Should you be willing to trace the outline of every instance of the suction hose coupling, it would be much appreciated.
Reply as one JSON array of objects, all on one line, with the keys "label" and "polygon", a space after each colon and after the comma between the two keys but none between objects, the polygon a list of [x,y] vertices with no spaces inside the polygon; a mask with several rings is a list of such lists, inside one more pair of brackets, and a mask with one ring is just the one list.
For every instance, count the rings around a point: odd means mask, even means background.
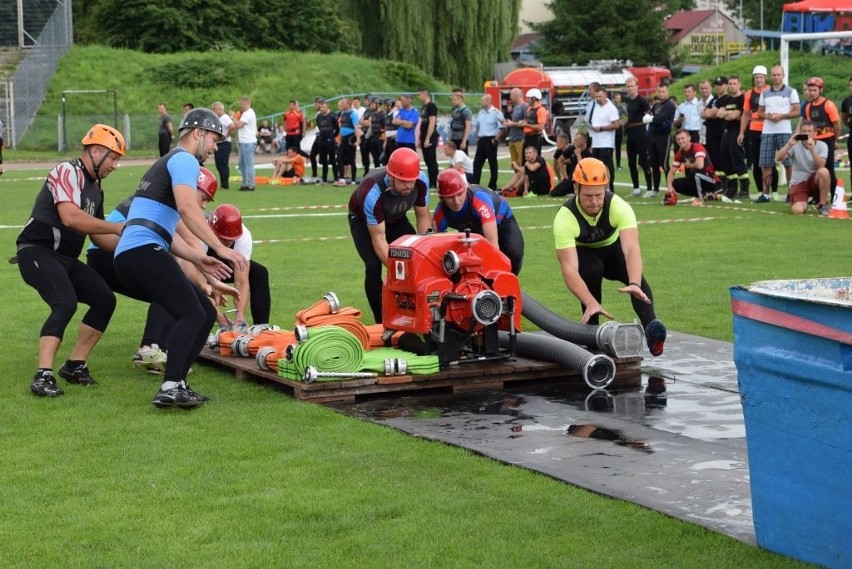
[{"label": "suction hose coupling", "polygon": [[616,366],[613,360],[609,356],[602,354],[595,354],[584,363],[581,371],[584,379],[588,386],[593,389],[604,389],[610,385],[615,378],[616,370]]}]

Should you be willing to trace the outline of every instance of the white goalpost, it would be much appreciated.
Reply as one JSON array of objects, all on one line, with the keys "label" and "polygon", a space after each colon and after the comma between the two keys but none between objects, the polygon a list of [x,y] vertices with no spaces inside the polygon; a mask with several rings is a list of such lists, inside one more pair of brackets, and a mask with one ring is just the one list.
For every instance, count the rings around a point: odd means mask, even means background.
[{"label": "white goalpost", "polygon": [[794,41],[808,41],[824,39],[831,39],[852,38],[852,31],[836,31],[832,32],[798,33],[781,34],[780,42],[780,55],[781,65],[785,74],[785,78],[789,78],[789,42]]}]

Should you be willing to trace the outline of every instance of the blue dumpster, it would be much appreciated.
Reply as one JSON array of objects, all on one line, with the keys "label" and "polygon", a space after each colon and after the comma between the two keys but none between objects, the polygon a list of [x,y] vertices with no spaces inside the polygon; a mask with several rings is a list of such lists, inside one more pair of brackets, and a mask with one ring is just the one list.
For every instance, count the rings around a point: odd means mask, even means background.
[{"label": "blue dumpster", "polygon": [[734,358],[738,373],[747,440],[754,522],[758,545],[784,555],[830,567],[852,567],[852,278],[760,282],[731,288],[734,337]]}]

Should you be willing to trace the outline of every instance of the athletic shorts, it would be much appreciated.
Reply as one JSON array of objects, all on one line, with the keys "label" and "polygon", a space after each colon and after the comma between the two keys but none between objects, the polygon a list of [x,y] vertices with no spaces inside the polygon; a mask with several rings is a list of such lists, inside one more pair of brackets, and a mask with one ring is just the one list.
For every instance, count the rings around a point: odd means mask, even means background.
[{"label": "athletic shorts", "polygon": [[819,187],[816,178],[816,174],[813,174],[805,181],[792,185],[789,189],[791,203],[806,202],[812,197],[817,203],[819,199]]}]

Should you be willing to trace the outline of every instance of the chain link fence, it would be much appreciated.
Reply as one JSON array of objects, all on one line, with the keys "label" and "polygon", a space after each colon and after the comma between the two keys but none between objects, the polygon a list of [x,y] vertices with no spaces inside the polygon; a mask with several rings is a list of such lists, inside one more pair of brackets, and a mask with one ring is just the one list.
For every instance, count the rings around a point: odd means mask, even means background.
[{"label": "chain link fence", "polygon": [[[25,55],[14,74],[4,73],[2,95],[0,102],[0,119],[4,124],[4,138],[8,146],[16,149],[26,133],[35,126],[37,111],[44,98],[47,87],[62,57],[70,48],[73,42],[72,0],[56,0],[55,8],[38,33],[34,34],[32,29],[18,30],[23,42],[17,49],[24,50]],[[22,2],[21,6],[26,16],[30,8],[35,9],[42,4]],[[51,127],[53,138],[52,149],[56,147],[56,129]],[[26,21],[39,22],[38,18],[22,18]]]}]

